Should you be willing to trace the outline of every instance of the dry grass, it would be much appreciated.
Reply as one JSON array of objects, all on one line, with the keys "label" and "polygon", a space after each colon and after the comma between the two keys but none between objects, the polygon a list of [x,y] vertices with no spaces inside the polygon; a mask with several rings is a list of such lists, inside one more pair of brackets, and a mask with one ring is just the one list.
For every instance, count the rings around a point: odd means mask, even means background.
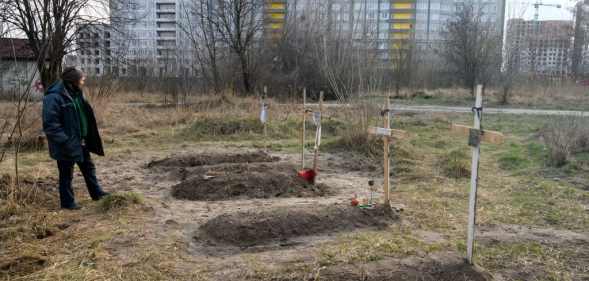
[{"label": "dry grass", "polygon": [[571,116],[569,117],[555,117],[551,118],[549,124],[546,125],[542,132],[542,137],[549,151],[548,164],[553,166],[560,167],[564,165],[569,161],[573,154],[589,151],[589,126],[585,117]]},{"label": "dry grass", "polygon": [[[216,262],[223,263],[223,259],[193,260],[184,233],[161,236],[161,227],[152,222],[154,204],[149,197],[143,204],[132,204],[143,200],[136,194],[114,194],[111,199],[96,203],[87,200],[82,202],[87,208],[79,212],[64,212],[57,209],[53,162],[47,159],[46,153],[25,153],[22,159],[22,172],[30,182],[21,192],[22,204],[12,204],[0,196],[0,240],[3,255],[0,259],[0,265],[44,263],[33,272],[21,267],[22,274],[5,274],[0,268],[0,280],[47,280],[214,280]],[[320,265],[364,263],[388,257],[423,255],[441,250],[462,251],[467,213],[468,181],[463,178],[469,166],[468,156],[456,151],[469,151],[465,139],[458,139],[448,131],[449,123],[471,121],[471,115],[445,114],[417,115],[406,114],[394,116],[394,127],[410,132],[410,138],[396,140],[393,145],[394,167],[401,167],[407,171],[395,175],[394,202],[407,205],[400,228],[339,236],[303,258],[290,268],[279,269],[261,252],[229,259],[236,271],[249,280],[267,280],[279,276],[296,276],[302,272],[313,273]],[[490,116],[485,118],[485,127],[506,132],[509,145],[497,146],[484,144],[482,148],[478,222],[482,225],[514,224],[550,228],[563,228],[580,232],[589,228],[589,217],[586,211],[589,201],[587,193],[566,181],[544,177],[542,159],[546,147],[536,141],[545,120],[516,116]],[[205,140],[229,142],[241,146],[249,146],[246,136],[254,131],[252,139],[260,139],[259,104],[256,98],[224,97],[198,97],[188,107],[131,105],[120,103],[141,95],[113,97],[109,102],[95,101],[102,129],[109,149],[124,170],[128,151],[156,150],[163,134],[172,149],[180,142],[198,146],[204,138],[194,136],[215,133],[215,138]],[[348,109],[330,109],[325,114],[324,124],[325,148],[334,153],[350,156],[349,152],[380,158],[383,143],[364,134],[367,126],[380,124],[379,109],[373,103]],[[525,242],[480,246],[477,258],[482,265],[496,272],[531,264],[538,268],[545,268],[545,276],[565,276],[561,280],[570,280],[563,270],[569,270],[559,258],[567,259],[574,256],[565,249]],[[283,146],[299,144],[300,106],[272,104],[269,128],[271,140]],[[443,241],[428,243],[417,237],[417,231],[430,231],[441,234]],[[0,163],[0,169],[10,169],[10,163]],[[106,214],[103,210],[118,210]]]}]

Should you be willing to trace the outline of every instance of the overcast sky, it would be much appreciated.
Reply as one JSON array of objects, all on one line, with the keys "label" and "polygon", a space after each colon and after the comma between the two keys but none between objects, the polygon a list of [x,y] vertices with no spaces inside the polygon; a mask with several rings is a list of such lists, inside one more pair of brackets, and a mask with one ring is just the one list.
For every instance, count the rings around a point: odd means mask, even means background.
[{"label": "overcast sky", "polygon": [[[541,0],[541,3],[554,5],[559,4],[563,6],[560,9],[553,7],[540,6],[539,13],[539,20],[573,20],[573,14],[571,10],[574,6],[576,0]],[[510,18],[524,18],[530,20],[534,18],[535,10],[533,5],[537,0],[508,0],[507,17]]]}]

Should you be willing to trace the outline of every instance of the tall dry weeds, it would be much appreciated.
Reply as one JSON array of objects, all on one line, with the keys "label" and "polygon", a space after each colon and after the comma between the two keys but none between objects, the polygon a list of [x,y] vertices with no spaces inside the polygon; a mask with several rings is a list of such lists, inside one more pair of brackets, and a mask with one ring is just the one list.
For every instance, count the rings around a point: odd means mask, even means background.
[{"label": "tall dry weeds", "polygon": [[559,167],[568,163],[572,155],[580,152],[589,151],[589,125],[586,118],[579,116],[567,116],[565,117],[554,117],[550,119],[548,123],[544,128],[542,132],[542,137],[548,149],[549,153],[548,164],[551,166]]}]

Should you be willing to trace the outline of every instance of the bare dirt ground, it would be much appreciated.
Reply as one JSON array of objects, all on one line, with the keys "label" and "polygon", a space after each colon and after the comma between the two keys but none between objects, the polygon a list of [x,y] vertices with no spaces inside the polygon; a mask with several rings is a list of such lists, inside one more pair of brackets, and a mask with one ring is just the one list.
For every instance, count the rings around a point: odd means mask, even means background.
[{"label": "bare dirt ground", "polygon": [[[367,264],[332,267],[328,266],[306,267],[288,276],[279,274],[275,277],[257,275],[251,272],[251,258],[271,269],[314,264],[314,254],[318,246],[328,243],[343,232],[356,233],[362,229],[386,229],[387,225],[400,224],[397,213],[386,217],[382,210],[360,210],[349,207],[349,200],[355,193],[364,190],[368,178],[357,172],[335,174],[328,171],[330,164],[326,165],[327,172],[322,172],[318,182],[332,187],[334,195],[319,197],[307,197],[250,199],[246,198],[228,201],[201,201],[179,200],[172,196],[172,187],[181,182],[182,178],[170,176],[171,170],[155,172],[150,168],[146,168],[146,164],[170,156],[166,151],[150,155],[133,153],[99,163],[104,169],[102,175],[104,185],[115,191],[135,191],[144,194],[150,203],[145,220],[136,229],[109,241],[105,247],[111,259],[119,260],[124,266],[140,262],[135,255],[151,245],[163,249],[173,249],[181,258],[176,265],[176,271],[185,268],[199,268],[206,277],[216,280],[269,279],[280,280],[314,280],[319,275],[321,280],[486,280],[485,275],[465,266],[457,253],[448,253],[436,258],[426,255],[409,259],[393,259]],[[179,155],[194,155],[200,153],[228,153],[237,152],[242,149],[215,146],[173,153]],[[211,229],[221,237],[215,242],[230,242],[212,245],[204,242],[199,236]],[[272,153],[283,162],[293,161],[294,155]],[[239,227],[255,226],[252,233],[240,232]],[[236,226],[226,221],[227,216],[236,219]],[[261,229],[268,231],[256,238],[255,232]],[[248,243],[247,239],[241,241],[242,236],[247,236],[257,243]],[[338,156],[325,155],[325,159],[337,160]],[[260,217],[243,215],[248,213],[264,215]],[[163,250],[160,254],[167,255]]]},{"label": "bare dirt ground", "polygon": [[[141,211],[145,213],[128,231],[106,242],[104,247],[108,253],[108,258],[124,266],[131,266],[144,261],[140,253],[150,250],[170,261],[170,272],[194,272],[185,280],[493,280],[519,280],[532,280],[541,270],[525,274],[526,269],[508,268],[494,273],[464,265],[460,252],[450,251],[416,252],[406,257],[389,257],[373,261],[323,265],[316,257],[319,248],[331,246],[334,239],[343,235],[398,227],[411,229],[412,222],[403,219],[403,212],[394,219],[385,219],[377,213],[375,222],[366,221],[362,217],[342,215],[341,209],[348,207],[350,198],[355,194],[366,192],[366,182],[374,176],[374,170],[359,171],[353,166],[350,170],[342,170],[342,155],[322,154],[324,166],[318,182],[332,188],[333,195],[318,197],[301,197],[235,198],[231,200],[211,201],[179,200],[172,195],[172,187],[193,176],[209,170],[198,167],[185,177],[177,177],[176,171],[147,168],[147,164],[162,159],[170,159],[169,155],[192,155],[216,153],[242,153],[244,148],[218,145],[171,151],[131,153],[100,162],[104,185],[112,191],[134,191],[145,195],[149,207]],[[551,244],[578,248],[578,266],[586,266],[589,249],[589,236],[585,233],[504,225],[487,225],[479,229],[480,244],[506,243],[549,240]],[[443,243],[448,239],[441,233],[417,230],[409,234],[424,245]],[[314,223],[318,219],[316,215],[326,210],[332,210],[333,206],[338,206],[332,214],[341,218],[340,222],[334,219],[322,229]],[[273,161],[296,163],[296,155],[272,152]],[[24,257],[23,264],[34,270],[42,267],[45,262]],[[17,266],[5,263],[0,271],[14,271]],[[209,230],[212,226],[216,235],[211,243]],[[261,229],[268,231],[256,238],[255,233]],[[587,280],[585,275],[579,275],[572,280]],[[290,218],[299,220],[292,223],[284,222]],[[241,240],[243,234],[253,241]],[[264,214],[251,217],[246,214]],[[406,206],[413,209],[419,206]]]}]

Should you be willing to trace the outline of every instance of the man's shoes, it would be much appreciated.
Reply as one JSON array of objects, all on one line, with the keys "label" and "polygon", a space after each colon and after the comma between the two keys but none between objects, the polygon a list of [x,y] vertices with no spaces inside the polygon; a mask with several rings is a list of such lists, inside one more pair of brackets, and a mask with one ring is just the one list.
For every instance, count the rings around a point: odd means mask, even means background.
[{"label": "man's shoes", "polygon": [[71,205],[73,206],[63,207],[62,205],[62,209],[71,210],[78,210],[82,209],[82,207],[76,204]]},{"label": "man's shoes", "polygon": [[107,196],[112,195],[108,192],[103,192],[101,195],[95,198],[92,198],[93,201],[98,201],[102,199]]}]

